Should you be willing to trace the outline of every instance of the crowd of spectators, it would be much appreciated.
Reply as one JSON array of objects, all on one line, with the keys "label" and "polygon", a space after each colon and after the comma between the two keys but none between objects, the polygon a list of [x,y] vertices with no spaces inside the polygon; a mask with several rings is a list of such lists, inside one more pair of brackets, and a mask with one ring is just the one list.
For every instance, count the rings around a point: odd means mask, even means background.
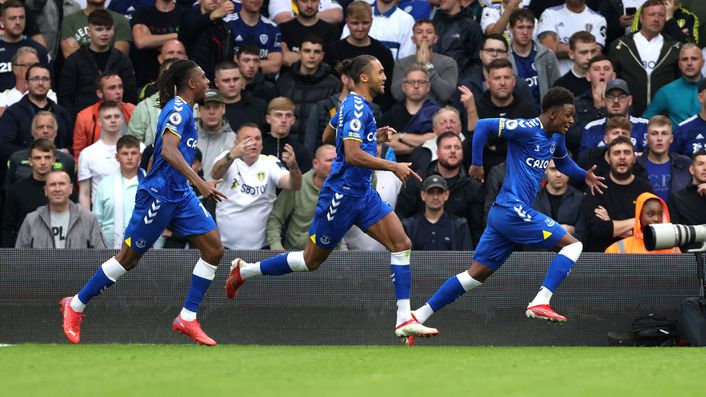
[{"label": "crowd of spectators", "polygon": [[[137,186],[149,167],[159,113],[159,95],[154,81],[177,59],[192,59],[204,70],[212,85],[193,112],[198,135],[197,158],[192,167],[206,180],[217,180],[228,199],[220,203],[204,201],[202,207],[216,218],[226,249],[302,249],[320,191],[340,148],[321,143],[322,132],[351,87],[350,79],[336,70],[339,61],[366,53],[377,57],[386,70],[385,94],[376,98],[372,108],[379,126],[391,126],[398,132],[389,143],[378,145],[378,157],[410,164],[423,180],[401,183],[391,172],[375,171],[372,184],[402,220],[415,250],[472,250],[479,240],[489,211],[504,179],[507,144],[493,136],[483,149],[486,180],[478,181],[467,174],[476,122],[486,117],[531,118],[538,116],[543,95],[552,86],[563,86],[575,94],[576,112],[565,141],[570,155],[585,169],[595,165],[609,187],[603,195],[586,194],[580,181],[570,181],[550,163],[534,205],[583,242],[588,251],[645,252],[640,229],[645,224],[671,221],[686,224],[706,224],[706,69],[704,59],[706,3],[700,0],[159,0],[3,0],[0,13],[0,246],[28,248],[119,248],[132,211]],[[341,242],[340,249],[383,249],[354,227]],[[156,246],[185,247],[189,242],[167,229]]]}]

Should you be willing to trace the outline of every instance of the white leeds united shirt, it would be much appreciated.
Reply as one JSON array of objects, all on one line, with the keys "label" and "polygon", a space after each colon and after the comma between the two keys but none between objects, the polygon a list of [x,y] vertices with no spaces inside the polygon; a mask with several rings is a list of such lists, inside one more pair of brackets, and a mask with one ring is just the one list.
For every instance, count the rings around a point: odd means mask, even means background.
[{"label": "white leeds united shirt", "polygon": [[[568,45],[570,37],[575,33],[579,31],[586,31],[592,34],[595,38],[598,44],[605,47],[606,25],[606,20],[602,15],[592,10],[587,5],[581,13],[575,13],[568,10],[564,4],[557,6],[548,8],[541,14],[539,26],[536,31],[538,35],[550,31],[556,33],[560,42]],[[563,76],[573,65],[570,59],[559,59],[560,72]]]},{"label": "white leeds united shirt", "polygon": [[[229,198],[217,204],[216,211],[216,218],[224,246],[229,249],[240,249],[255,250],[260,249],[266,245],[266,223],[276,198],[276,189],[279,185],[282,177],[289,174],[277,157],[261,154],[256,162],[249,166],[239,158],[235,159],[223,177],[219,190]],[[228,151],[224,151],[215,159],[214,163],[224,157]]]}]

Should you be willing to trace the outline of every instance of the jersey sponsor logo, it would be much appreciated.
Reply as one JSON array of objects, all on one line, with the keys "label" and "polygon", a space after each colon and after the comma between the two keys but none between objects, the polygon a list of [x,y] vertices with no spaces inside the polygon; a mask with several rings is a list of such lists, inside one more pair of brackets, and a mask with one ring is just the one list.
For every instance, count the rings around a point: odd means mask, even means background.
[{"label": "jersey sponsor logo", "polygon": [[504,124],[505,124],[505,129],[509,130],[513,130],[517,128],[518,124],[518,121],[516,120],[506,120]]},{"label": "jersey sponsor logo", "polygon": [[530,167],[534,168],[543,169],[542,170],[547,168],[550,160],[545,160],[537,159],[530,157],[528,157],[525,161],[526,164]]},{"label": "jersey sponsor logo", "polygon": [[261,195],[265,193],[267,188],[267,185],[259,186],[251,186],[247,184],[243,183],[240,188],[241,193],[253,196]]},{"label": "jersey sponsor logo", "polygon": [[526,212],[523,208],[523,206],[516,206],[518,207],[513,207],[514,211],[523,219],[523,221],[527,222],[531,222],[533,220],[532,219],[531,215]]},{"label": "jersey sponsor logo", "polygon": [[188,138],[186,141],[186,146],[190,148],[196,148],[198,140],[195,138]]},{"label": "jersey sponsor logo", "polygon": [[370,142],[375,140],[376,132],[371,132],[366,136],[366,140]]}]

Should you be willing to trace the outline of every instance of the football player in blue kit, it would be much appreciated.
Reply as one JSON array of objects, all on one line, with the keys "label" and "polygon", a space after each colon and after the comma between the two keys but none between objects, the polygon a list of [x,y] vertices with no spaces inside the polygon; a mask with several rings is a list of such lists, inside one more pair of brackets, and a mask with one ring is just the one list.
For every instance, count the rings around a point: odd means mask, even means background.
[{"label": "football player in blue kit", "polygon": [[502,265],[512,252],[514,244],[535,244],[558,253],[550,264],[539,292],[526,308],[526,316],[556,322],[566,322],[567,318],[553,311],[549,304],[550,299],[557,288],[570,271],[583,249],[582,243],[566,232],[564,228],[551,218],[534,210],[531,205],[536,195],[545,170],[552,158],[560,171],[572,178],[583,179],[593,195],[607,187],[601,182],[604,178],[594,175],[595,166],[586,172],[569,157],[565,147],[565,134],[573,121],[574,107],[574,98],[570,91],[560,87],[549,89],[542,101],[542,115],[533,119],[482,119],[477,122],[473,138],[471,176],[483,182],[483,147],[491,134],[508,141],[507,173],[500,191],[488,215],[487,225],[477,246],[469,269],[448,279],[428,301],[425,305],[413,312],[414,318],[423,323],[435,312],[452,302],[465,293],[479,286]]},{"label": "football player in blue kit", "polygon": [[194,159],[198,136],[193,117],[193,106],[197,100],[203,99],[209,82],[201,68],[192,61],[176,61],[158,80],[161,110],[158,120],[152,167],[140,183],[135,199],[135,207],[125,233],[125,238],[119,253],[102,264],[93,276],[77,294],[61,300],[64,333],[72,343],[80,342],[80,328],[86,306],[90,300],[115,283],[118,278],[135,267],[144,253],[149,250],[167,226],[182,235],[190,236],[190,242],[202,252],[194,268],[190,288],[181,312],[172,323],[173,330],[187,335],[200,344],[212,346],[217,343],[205,334],[196,318],[199,306],[213,278],[224,251],[216,224],[197,197],[189,182],[206,198],[220,200],[227,198],[214,186],[221,181],[206,182],[190,167]]},{"label": "football player in blue kit", "polygon": [[318,269],[352,225],[356,225],[391,251],[391,268],[397,306],[395,334],[408,341],[408,337],[437,335],[438,331],[420,324],[412,317],[410,307],[411,274],[409,266],[411,243],[405,232],[399,219],[389,205],[383,201],[371,184],[372,170],[387,170],[392,172],[403,182],[411,176],[421,181],[420,177],[410,169],[410,163],[396,163],[376,157],[378,139],[388,140],[395,131],[388,127],[377,128],[371,108],[372,97],[384,93],[385,76],[383,67],[376,58],[368,55],[362,55],[340,64],[338,70],[350,77],[354,85],[353,90],[342,102],[337,113],[324,133],[323,142],[331,142],[334,130],[337,152],[329,176],[322,187],[306,247],[303,251],[287,253],[255,263],[247,263],[239,258],[233,261],[230,274],[226,283],[226,293],[229,298],[234,298],[239,287],[249,278],[263,275],[278,276],[293,272],[306,272]]}]

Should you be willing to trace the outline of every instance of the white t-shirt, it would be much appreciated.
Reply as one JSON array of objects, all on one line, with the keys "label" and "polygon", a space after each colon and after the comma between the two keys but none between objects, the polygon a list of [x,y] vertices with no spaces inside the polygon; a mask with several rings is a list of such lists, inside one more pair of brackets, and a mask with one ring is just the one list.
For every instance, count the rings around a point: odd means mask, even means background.
[{"label": "white t-shirt", "polygon": [[64,249],[66,246],[66,239],[68,231],[69,222],[70,216],[70,211],[68,210],[63,212],[56,212],[50,211],[50,219],[51,229],[54,241],[55,249]]},{"label": "white t-shirt", "polygon": [[[6,108],[20,101],[26,93],[22,93],[15,87],[11,88],[13,89],[8,89],[0,93],[0,107],[4,107]],[[47,95],[47,97],[56,103],[57,101],[56,93],[50,89]]]},{"label": "white t-shirt", "polygon": [[111,145],[105,144],[101,139],[94,143],[83,150],[79,155],[78,168],[78,181],[80,182],[91,178],[91,197],[95,197],[98,184],[106,177],[116,172],[120,167],[116,157],[116,145]]},{"label": "white t-shirt", "polygon": [[660,34],[650,41],[645,38],[641,32],[636,32],[633,37],[643,66],[648,76],[652,73],[657,63],[662,48],[664,43],[664,37]]},{"label": "white t-shirt", "polygon": [[[276,190],[280,185],[282,177],[289,173],[284,166],[276,157],[268,155],[260,155],[257,161],[250,166],[240,159],[235,159],[223,177],[223,182],[218,189],[229,198],[218,203],[216,209],[216,218],[224,246],[230,249],[244,249],[253,250],[260,249],[266,245],[266,223],[276,198]],[[214,160],[219,161],[229,151],[225,151]]]},{"label": "white t-shirt", "polygon": [[[369,36],[377,40],[390,49],[394,60],[416,54],[416,47],[412,41],[413,28],[415,21],[412,16],[395,6],[392,11],[385,14],[380,14],[374,9],[372,26],[369,32]],[[350,32],[346,24],[344,27],[341,37],[343,39],[349,36]]]},{"label": "white t-shirt", "polygon": [[[293,17],[294,15],[293,9],[292,7],[293,1],[289,0],[270,0],[268,8],[270,19],[274,19],[274,17],[280,13],[285,12],[289,12]],[[342,9],[342,7],[337,1],[333,0],[320,0],[318,10],[319,12],[335,8]]]},{"label": "white t-shirt", "polygon": [[[498,8],[487,7],[483,9],[480,23],[483,34],[485,34],[487,27],[493,24],[497,23],[501,16],[503,11]],[[506,28],[502,34],[508,39],[508,44],[511,44],[510,39],[511,35],[509,29],[509,22]],[[535,18],[533,34],[533,40],[534,38],[536,41],[538,25],[539,23],[537,19]]]},{"label": "white t-shirt", "polygon": [[[580,13],[575,13],[569,10],[568,10],[564,4],[546,9],[541,15],[539,25],[536,31],[539,36],[545,32],[555,32],[558,36],[559,41],[565,44],[569,44],[570,37],[575,33],[579,31],[587,31],[595,37],[598,44],[605,47],[606,25],[606,21],[603,16],[587,7]],[[562,75],[569,71],[573,62],[569,59],[559,59],[560,73]]]}]

